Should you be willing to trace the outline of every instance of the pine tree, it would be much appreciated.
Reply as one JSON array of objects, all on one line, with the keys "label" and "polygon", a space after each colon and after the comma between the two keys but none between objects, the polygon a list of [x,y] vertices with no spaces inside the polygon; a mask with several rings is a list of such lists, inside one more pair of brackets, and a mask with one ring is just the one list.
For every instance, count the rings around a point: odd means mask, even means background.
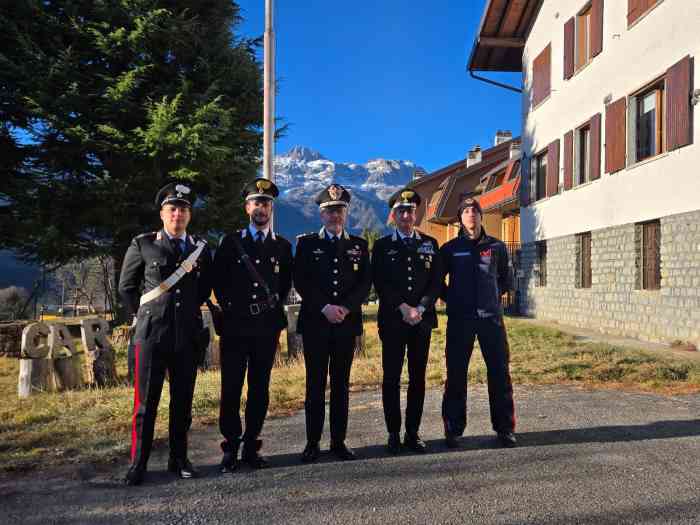
[{"label": "pine tree", "polygon": [[9,248],[28,261],[53,266],[103,255],[115,257],[117,275],[125,249],[134,235],[158,227],[159,219],[153,200],[158,187],[173,179],[191,182],[201,198],[193,214],[192,230],[204,233],[234,229],[241,221],[240,190],[245,180],[255,177],[261,151],[262,73],[254,54],[258,41],[236,37],[235,29],[240,20],[238,6],[230,0],[93,0],[20,0],[0,3],[0,209],[0,248]]}]

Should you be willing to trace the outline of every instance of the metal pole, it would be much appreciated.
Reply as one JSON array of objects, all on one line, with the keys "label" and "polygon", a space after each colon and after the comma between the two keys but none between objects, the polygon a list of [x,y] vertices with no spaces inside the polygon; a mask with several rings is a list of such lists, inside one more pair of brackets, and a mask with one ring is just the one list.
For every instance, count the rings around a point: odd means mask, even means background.
[{"label": "metal pole", "polygon": [[264,140],[263,163],[263,177],[273,182],[275,181],[274,170],[275,106],[275,46],[274,23],[274,0],[265,0],[265,16],[264,51]]}]

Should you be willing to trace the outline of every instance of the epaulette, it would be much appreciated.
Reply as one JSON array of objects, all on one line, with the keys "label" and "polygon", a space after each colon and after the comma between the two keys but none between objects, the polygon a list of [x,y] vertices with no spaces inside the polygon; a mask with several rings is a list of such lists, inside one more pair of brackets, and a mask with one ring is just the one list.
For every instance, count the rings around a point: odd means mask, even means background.
[{"label": "epaulette", "polygon": [[297,240],[299,240],[303,238],[309,238],[314,236],[318,236],[316,232],[309,232],[311,233],[306,233],[298,234],[296,237]]},{"label": "epaulette", "polygon": [[158,232],[156,231],[152,231],[154,232],[149,232],[141,234],[136,236],[136,239],[143,239],[149,236],[153,236],[154,237],[156,236]]}]

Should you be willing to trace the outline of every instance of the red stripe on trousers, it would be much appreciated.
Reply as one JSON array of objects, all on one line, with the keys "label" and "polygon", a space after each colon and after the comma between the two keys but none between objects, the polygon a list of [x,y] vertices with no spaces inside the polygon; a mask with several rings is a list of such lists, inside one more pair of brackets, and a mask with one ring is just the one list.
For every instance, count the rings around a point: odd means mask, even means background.
[{"label": "red stripe on trousers", "polygon": [[136,457],[137,443],[137,439],[136,420],[138,411],[140,406],[139,389],[139,355],[141,346],[140,342],[135,345],[135,357],[134,380],[135,389],[134,392],[134,408],[132,422],[132,431],[131,462],[133,463]]}]

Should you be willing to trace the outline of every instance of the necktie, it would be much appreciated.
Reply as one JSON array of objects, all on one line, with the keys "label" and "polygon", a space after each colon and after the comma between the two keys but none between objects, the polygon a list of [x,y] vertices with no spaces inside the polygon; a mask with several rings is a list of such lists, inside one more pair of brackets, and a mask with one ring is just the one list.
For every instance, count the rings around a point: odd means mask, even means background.
[{"label": "necktie", "polygon": [[184,241],[183,239],[179,239],[173,238],[172,240],[171,238],[171,243],[175,252],[178,257],[183,255],[184,251]]},{"label": "necktie", "polygon": [[411,248],[414,246],[414,241],[413,237],[404,237],[403,240],[406,247]]},{"label": "necktie", "polygon": [[262,231],[258,231],[256,235],[256,243],[258,247],[262,247],[263,246],[264,238],[264,234]]},{"label": "necktie", "polygon": [[337,240],[337,237],[335,236],[331,236],[330,238],[330,242],[333,244],[335,244]]}]

